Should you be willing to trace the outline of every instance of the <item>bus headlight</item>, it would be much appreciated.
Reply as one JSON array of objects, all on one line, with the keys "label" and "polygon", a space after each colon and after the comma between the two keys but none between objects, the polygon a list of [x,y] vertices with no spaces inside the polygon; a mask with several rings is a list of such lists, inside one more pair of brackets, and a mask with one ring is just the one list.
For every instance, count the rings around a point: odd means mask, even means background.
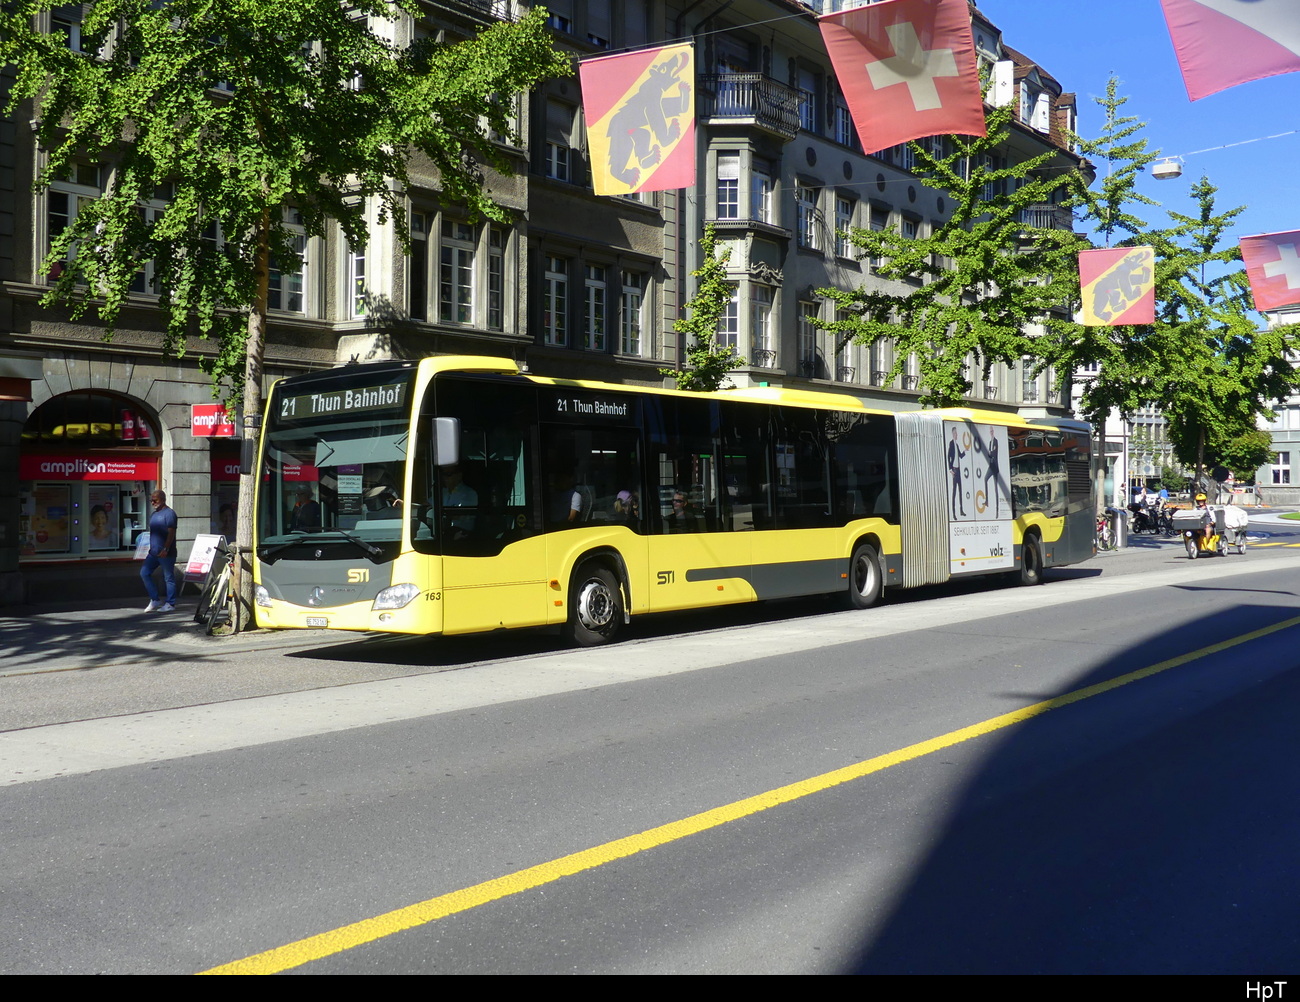
[{"label": "bus headlight", "polygon": [[264,586],[258,585],[255,589],[255,604],[260,607],[267,608],[271,607],[271,599],[268,591]]},{"label": "bus headlight", "polygon": [[420,593],[420,589],[412,583],[404,583],[385,588],[378,593],[372,604],[372,611],[401,609],[417,597]]}]

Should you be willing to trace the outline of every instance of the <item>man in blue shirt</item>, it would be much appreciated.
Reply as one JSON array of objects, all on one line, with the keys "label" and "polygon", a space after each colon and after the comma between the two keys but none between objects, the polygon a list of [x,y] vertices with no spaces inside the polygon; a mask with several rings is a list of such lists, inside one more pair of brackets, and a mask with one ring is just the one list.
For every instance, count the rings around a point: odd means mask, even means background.
[{"label": "man in blue shirt", "polygon": [[[155,510],[149,520],[149,549],[141,570],[141,576],[150,600],[144,612],[149,613],[157,611],[168,612],[174,611],[177,594],[177,586],[175,577],[177,516],[174,510],[167,506],[165,491],[155,490],[149,499]],[[152,574],[156,568],[161,568],[166,589],[165,601],[160,601],[158,590]]]}]

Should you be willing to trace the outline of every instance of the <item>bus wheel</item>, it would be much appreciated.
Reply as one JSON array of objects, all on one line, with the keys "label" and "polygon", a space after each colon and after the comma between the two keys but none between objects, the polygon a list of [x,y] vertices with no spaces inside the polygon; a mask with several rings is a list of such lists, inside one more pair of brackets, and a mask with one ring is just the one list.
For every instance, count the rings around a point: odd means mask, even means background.
[{"label": "bus wheel", "polygon": [[856,547],[851,560],[847,602],[849,607],[855,609],[866,609],[878,602],[882,589],[882,577],[878,552],[874,546],[869,543],[863,542]]},{"label": "bus wheel", "polygon": [[622,623],[623,611],[621,591],[615,575],[605,567],[595,564],[586,564],[579,568],[571,588],[569,615],[565,630],[566,636],[573,644],[580,646],[593,646],[611,642]]},{"label": "bus wheel", "polygon": [[1021,585],[1037,585],[1043,583],[1041,551],[1036,537],[1029,536],[1024,539],[1022,545],[1021,564],[1019,578]]}]

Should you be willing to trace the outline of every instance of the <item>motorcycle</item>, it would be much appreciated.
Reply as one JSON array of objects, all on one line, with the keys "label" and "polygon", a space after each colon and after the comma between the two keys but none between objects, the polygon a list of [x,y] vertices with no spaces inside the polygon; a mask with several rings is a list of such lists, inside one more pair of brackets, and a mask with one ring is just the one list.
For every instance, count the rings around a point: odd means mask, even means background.
[{"label": "motorcycle", "polygon": [[1132,529],[1134,533],[1148,532],[1152,534],[1158,534],[1161,530],[1159,519],[1154,509],[1139,504],[1135,502],[1128,506],[1129,511],[1133,514]]}]

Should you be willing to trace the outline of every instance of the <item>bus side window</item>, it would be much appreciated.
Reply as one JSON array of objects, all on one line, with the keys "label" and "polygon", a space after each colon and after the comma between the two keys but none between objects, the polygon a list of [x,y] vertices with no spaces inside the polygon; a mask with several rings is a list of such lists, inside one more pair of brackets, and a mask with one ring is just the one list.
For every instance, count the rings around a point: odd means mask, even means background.
[{"label": "bus side window", "polygon": [[655,533],[705,532],[732,528],[722,516],[722,492],[719,485],[717,460],[721,438],[719,405],[716,401],[667,398],[647,402],[645,412],[650,460],[651,504],[645,506],[653,518]]}]

